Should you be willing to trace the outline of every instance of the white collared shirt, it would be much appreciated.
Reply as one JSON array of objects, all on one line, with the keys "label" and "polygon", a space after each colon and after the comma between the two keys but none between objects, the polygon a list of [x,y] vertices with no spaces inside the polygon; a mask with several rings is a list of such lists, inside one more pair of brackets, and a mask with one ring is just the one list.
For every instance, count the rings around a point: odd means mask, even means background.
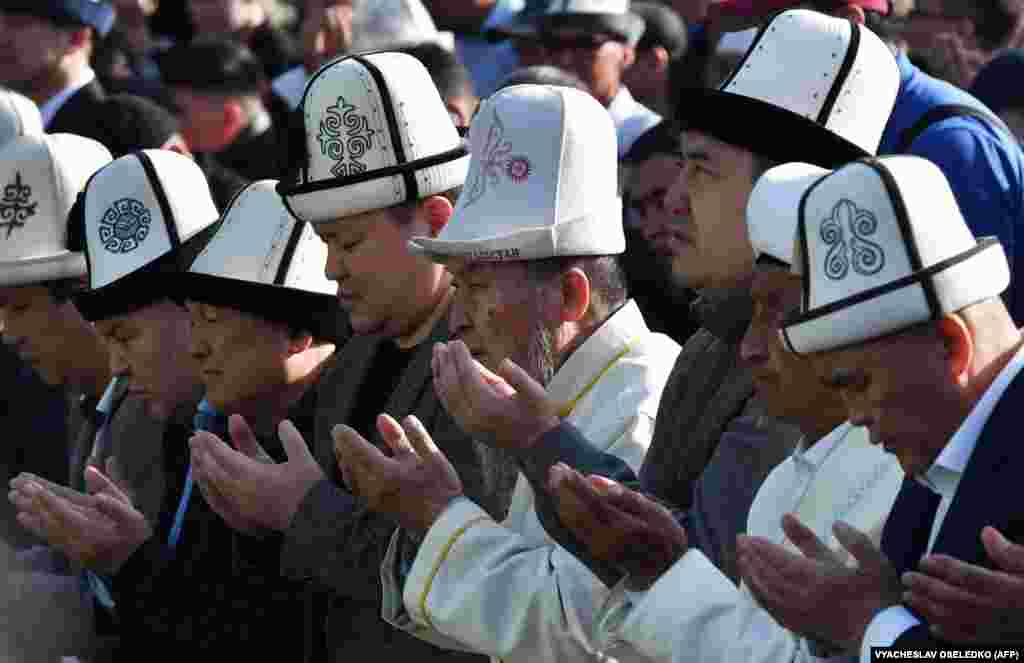
[{"label": "white collared shirt", "polygon": [[[809,663],[815,660],[806,641],[778,624],[757,602],[745,583],[738,588],[698,550],[691,549],[648,590],[630,596],[620,583],[597,617],[597,640],[604,652],[622,662],[640,660],[657,663],[682,663],[695,660],[704,663]],[[772,470],[759,489],[748,515],[747,535],[764,538],[794,550],[781,528],[782,515],[793,513],[832,550],[849,558],[831,530],[840,519],[877,540],[904,477],[897,459],[871,443],[866,429],[844,423],[809,447],[802,441],[789,458]]]},{"label": "white collared shirt", "polygon": [[43,122],[44,128],[48,130],[49,126],[52,122],[55,116],[71,97],[83,88],[91,83],[96,77],[94,70],[90,67],[86,66],[82,71],[81,76],[76,79],[61,91],[41,105],[39,109]]},{"label": "white collared shirt", "polygon": [[[974,451],[979,437],[995,407],[1012,381],[1024,367],[1024,346],[1021,346],[1009,363],[1002,370],[980,399],[932,465],[918,481],[940,495],[941,499],[932,525],[927,552],[931,551],[957,490],[962,475]],[[861,662],[871,661],[871,647],[891,646],[904,632],[922,623],[903,606],[894,606],[877,613],[865,633],[861,648]]]},{"label": "white collared shirt", "polygon": [[623,157],[639,137],[662,121],[662,116],[636,101],[625,85],[620,85],[619,91],[608,106],[608,111],[611,116],[616,131],[618,142],[618,157]]}]

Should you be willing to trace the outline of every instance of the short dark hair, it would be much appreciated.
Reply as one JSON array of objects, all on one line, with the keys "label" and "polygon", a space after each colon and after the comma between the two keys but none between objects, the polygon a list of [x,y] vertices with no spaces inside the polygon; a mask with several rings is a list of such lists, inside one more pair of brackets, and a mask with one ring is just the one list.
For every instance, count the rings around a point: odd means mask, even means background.
[{"label": "short dark hair", "polygon": [[235,96],[248,96],[261,94],[266,83],[264,70],[261,62],[251,50],[234,39],[215,35],[203,35],[186,44],[177,44],[156,58],[164,84],[171,87],[181,87],[212,95]]},{"label": "short dark hair", "polygon": [[630,11],[640,16],[645,22],[645,30],[636,47],[638,51],[662,47],[673,57],[677,57],[686,51],[688,44],[688,31],[686,23],[675,10],[664,4],[647,1],[637,1],[630,4]]},{"label": "short dark hair", "polygon": [[[999,0],[971,0],[966,5],[968,15],[974,23],[976,36],[981,45],[989,50],[993,50],[1005,44],[1009,38],[1018,19],[1018,14],[1007,8],[1006,3]],[[958,4],[958,8],[962,6]]]},{"label": "short dark hair", "polygon": [[400,49],[401,51],[413,56],[424,65],[441,95],[445,99],[473,96],[474,92],[472,81],[468,70],[454,53],[433,42],[427,42]]},{"label": "short dark hair", "polygon": [[[412,223],[415,218],[416,210],[423,200],[417,200],[410,202],[404,203],[387,208],[388,215],[395,223],[401,227],[407,226]],[[436,194],[445,198],[454,206],[455,205],[463,187],[459,186],[444,192]]]},{"label": "short dark hair", "polygon": [[596,302],[599,308],[597,315],[602,318],[607,317],[627,301],[629,297],[626,276],[617,255],[606,255],[602,256],[584,256],[556,257],[526,262],[529,277],[536,283],[545,283],[571,269],[578,268],[586,275],[590,283],[592,296],[596,296]]},{"label": "short dark hair", "polygon": [[755,182],[766,172],[779,164],[779,162],[765,156],[755,153],[753,155],[753,181]]},{"label": "short dark hair", "polygon": [[633,144],[621,160],[625,164],[640,164],[657,155],[675,156],[681,158],[683,154],[681,131],[675,122],[663,120],[640,136]]}]

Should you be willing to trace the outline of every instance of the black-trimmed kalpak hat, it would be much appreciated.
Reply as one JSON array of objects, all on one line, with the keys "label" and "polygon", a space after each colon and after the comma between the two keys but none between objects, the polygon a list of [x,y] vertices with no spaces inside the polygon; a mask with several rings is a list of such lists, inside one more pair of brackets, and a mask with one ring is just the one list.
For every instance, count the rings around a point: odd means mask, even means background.
[{"label": "black-trimmed kalpak hat", "polygon": [[58,23],[83,25],[93,27],[100,36],[106,36],[114,25],[116,14],[113,5],[106,0],[0,0],[0,11],[24,13],[49,19]]},{"label": "black-trimmed kalpak hat", "polygon": [[635,46],[644,34],[645,22],[641,16],[629,10],[630,4],[629,0],[551,0],[547,10],[538,20],[538,27],[542,34],[554,30],[570,28],[589,33],[610,33],[620,38],[631,46]]},{"label": "black-trimmed kalpak hat", "polygon": [[110,163],[112,156],[105,146],[91,139],[71,134],[52,134],[39,136],[20,136],[12,139],[0,149],[0,274],[0,286],[15,286],[44,283],[66,279],[80,279],[86,275],[86,261],[81,251],[69,248],[67,218],[80,192],[93,172]]},{"label": "black-trimmed kalpak hat", "polygon": [[284,323],[309,332],[316,338],[333,341],[343,339],[345,330],[339,326],[337,284],[326,277],[327,246],[316,234],[310,224],[297,219],[289,213],[275,189],[276,180],[265,180],[251,184],[237,194],[225,211],[218,229],[188,270],[180,275],[180,299],[234,308],[272,321]]},{"label": "black-trimmed kalpak hat", "polygon": [[1010,272],[1003,247],[995,237],[975,239],[963,218],[945,176],[931,161],[909,156],[863,159],[826,174],[810,165],[788,165],[786,174],[772,173],[758,199],[763,202],[748,214],[779,214],[779,209],[791,214],[787,227],[796,227],[793,270],[804,277],[804,290],[801,312],[787,320],[781,332],[788,349],[801,354],[825,352],[872,341],[997,296],[1009,286]]},{"label": "black-trimmed kalpak hat", "polygon": [[84,250],[88,267],[89,289],[76,297],[76,304],[85,318],[91,321],[110,318],[137,310],[165,298],[175,299],[175,275],[186,270],[212,234],[219,217],[206,180],[198,165],[190,158],[168,150],[141,150],[117,159],[93,174],[68,217],[70,242]]},{"label": "black-trimmed kalpak hat", "polygon": [[454,189],[464,183],[469,165],[468,152],[426,68],[413,56],[396,51],[344,56],[321,67],[308,81],[298,111],[302,125],[293,127],[289,140],[288,172],[276,188],[295,217],[316,224],[414,201]]},{"label": "black-trimmed kalpak hat", "polygon": [[742,147],[776,162],[806,162],[832,169],[856,159],[875,155],[901,84],[898,66],[891,51],[879,37],[862,25],[814,11],[798,9],[780,12],[762,27],[738,65],[717,90],[694,90],[678,108],[677,117],[683,127],[700,131],[727,143]]}]

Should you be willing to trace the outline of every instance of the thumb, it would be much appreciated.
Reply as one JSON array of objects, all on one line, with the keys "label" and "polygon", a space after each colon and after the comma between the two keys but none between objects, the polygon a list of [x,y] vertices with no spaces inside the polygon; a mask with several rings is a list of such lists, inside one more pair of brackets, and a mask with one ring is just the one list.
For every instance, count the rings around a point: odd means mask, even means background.
[{"label": "thumb", "polygon": [[296,461],[300,461],[306,463],[316,463],[311,453],[307,444],[302,435],[290,420],[283,420],[280,424],[278,430],[279,436],[287,456],[289,462]]},{"label": "thumb", "polygon": [[506,358],[500,365],[498,369],[499,375],[515,389],[520,398],[526,402],[534,412],[547,416],[554,415],[558,409],[548,396],[546,389],[523,369],[510,359]]},{"label": "thumb", "polygon": [[105,464],[106,475],[110,480],[120,491],[126,495],[130,495],[129,486],[121,470],[116,456],[110,456],[107,460]]},{"label": "thumb", "polygon": [[856,529],[844,522],[839,521],[835,523],[833,530],[838,541],[857,561],[859,566],[863,569],[880,574],[890,565],[889,561],[881,551],[877,548],[868,535]]},{"label": "thumb", "polygon": [[1006,539],[995,527],[987,527],[982,530],[981,538],[987,553],[1001,570],[1014,574],[1024,574],[1024,547],[1015,544]]},{"label": "thumb", "polygon": [[85,475],[86,483],[90,493],[94,495],[107,494],[122,502],[129,501],[127,495],[109,478],[93,465],[86,468]]},{"label": "thumb", "polygon": [[263,450],[251,428],[245,419],[240,415],[232,415],[229,419],[229,431],[232,443],[238,451],[251,458],[257,458],[262,455]]},{"label": "thumb", "polygon": [[800,521],[797,517],[791,514],[785,514],[782,520],[782,528],[787,538],[809,559],[826,560],[833,558],[831,550],[824,544],[820,540],[814,532]]}]

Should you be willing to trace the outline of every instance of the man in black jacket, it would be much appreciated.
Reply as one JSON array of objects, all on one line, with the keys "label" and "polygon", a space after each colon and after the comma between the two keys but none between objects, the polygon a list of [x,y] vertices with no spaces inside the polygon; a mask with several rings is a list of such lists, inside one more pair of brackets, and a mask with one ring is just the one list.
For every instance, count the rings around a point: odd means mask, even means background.
[{"label": "man in black jacket", "polygon": [[111,31],[115,18],[113,7],[105,0],[6,0],[0,4],[0,83],[19,91],[31,98],[40,106],[44,126],[48,132],[76,133],[95,138],[89,131],[104,93],[89,63],[96,41]]},{"label": "man in black jacket", "polygon": [[217,214],[200,170],[189,158],[167,151],[146,151],[125,156],[100,171],[91,180],[70,223],[89,257],[91,290],[78,298],[78,306],[109,344],[113,371],[129,381],[129,391],[143,400],[149,415],[169,423],[161,440],[136,440],[140,444],[162,443],[169,489],[156,522],[148,521],[114,480],[92,467],[85,473],[91,494],[61,491],[31,481],[19,486],[21,521],[91,572],[85,575],[97,600],[114,611],[122,638],[117,659],[135,661],[157,649],[170,655],[263,654],[280,638],[299,639],[304,622],[301,587],[277,581],[279,544],[272,540],[240,542],[192,487],[187,441],[197,427],[224,433],[226,425],[206,407],[195,413],[202,387],[196,362],[190,360],[190,319],[187,310],[176,302],[177,276],[205,245],[216,226]]}]

